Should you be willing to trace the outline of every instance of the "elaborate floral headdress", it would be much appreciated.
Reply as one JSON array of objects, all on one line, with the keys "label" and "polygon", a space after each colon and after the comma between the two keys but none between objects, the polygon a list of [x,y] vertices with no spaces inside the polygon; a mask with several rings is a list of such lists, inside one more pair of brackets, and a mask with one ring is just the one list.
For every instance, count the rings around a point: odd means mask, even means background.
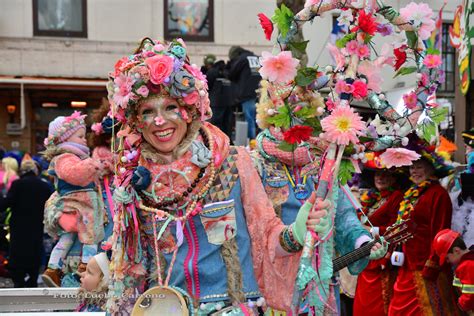
[{"label": "elaborate floral headdress", "polygon": [[44,141],[44,145],[47,147],[53,146],[65,141],[77,131],[82,128],[86,128],[85,122],[84,120],[87,115],[81,115],[82,112],[76,111],[71,115],[66,117],[60,116],[55,119],[49,124],[48,133],[48,137]]},{"label": "elaborate floral headdress", "polygon": [[424,140],[419,138],[416,134],[410,134],[409,137],[409,143],[407,146],[407,148],[420,154],[420,157],[431,163],[435,170],[435,174],[438,178],[442,178],[447,176],[453,173],[455,169],[451,161],[447,159],[442,155],[436,152],[436,146],[431,145]]},{"label": "elaborate floral headdress", "polygon": [[199,119],[203,121],[211,117],[212,113],[210,107],[207,83],[205,77],[196,65],[191,65],[187,56],[185,43],[180,38],[167,43],[155,41],[149,38],[144,38],[135,54],[122,58],[115,64],[115,71],[109,74],[110,78],[107,87],[109,100],[111,104],[113,116],[123,123],[127,122],[132,116],[138,103],[142,100],[152,95],[165,95],[177,99],[179,104],[188,108],[194,107],[199,115]]},{"label": "elaborate floral headdress", "polygon": [[[426,47],[423,41],[428,39],[435,27],[432,17],[433,12],[427,4],[411,3],[399,12],[381,2],[362,0],[307,0],[303,10],[295,14],[283,4],[277,9],[271,19],[260,13],[259,18],[267,39],[271,39],[275,26],[278,31],[277,41],[273,54],[264,52],[261,59],[262,67],[260,71],[262,77],[270,82],[264,86],[257,119],[261,127],[274,126],[278,127],[311,126],[313,135],[330,143],[345,147],[343,153],[352,155],[352,159],[366,160],[365,155],[360,148],[362,144],[366,151],[379,151],[394,147],[386,151],[385,158],[396,164],[404,157],[405,164],[411,164],[416,155],[403,148],[408,142],[407,135],[415,130],[426,141],[433,143],[437,140],[437,126],[447,114],[446,108],[436,105],[434,94],[444,75],[440,68],[441,61],[440,52],[434,47]],[[334,9],[342,10],[337,24],[348,28],[349,32],[327,48],[334,61],[334,67],[326,67],[322,77],[318,68],[299,65],[299,60],[293,57],[300,56],[306,49],[307,41],[302,41],[297,35],[307,21],[313,21],[317,16]],[[383,67],[391,67],[400,76],[416,73],[417,82],[414,90],[403,96],[404,108],[401,112],[387,101],[381,87]],[[323,105],[317,108],[298,106],[298,91],[313,92],[320,86],[315,82],[330,78],[328,85],[330,92]],[[366,101],[378,114],[377,119],[368,124],[349,106],[354,101]],[[384,45],[380,51],[374,54],[373,38],[377,34],[384,36],[395,34],[400,35],[400,41]],[[341,164],[341,169],[355,171],[349,164]]]}]

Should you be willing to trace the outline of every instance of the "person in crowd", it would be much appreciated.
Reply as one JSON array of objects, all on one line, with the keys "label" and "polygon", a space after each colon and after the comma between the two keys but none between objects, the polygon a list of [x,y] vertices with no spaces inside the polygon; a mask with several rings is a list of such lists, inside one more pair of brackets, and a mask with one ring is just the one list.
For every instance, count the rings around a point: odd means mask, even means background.
[{"label": "person in crowd", "polygon": [[[362,211],[360,214],[360,218],[365,227],[375,235],[383,235],[388,227],[395,223],[397,216],[400,202],[403,200],[403,190],[401,186],[403,175],[403,171],[395,168],[387,169],[380,161],[380,157],[381,151],[376,153],[371,153],[367,163],[364,164],[364,172],[370,173],[373,178],[372,184],[372,188],[365,192],[361,196]],[[396,276],[396,271],[389,264],[386,258],[378,259],[370,262],[363,272],[358,275],[353,307],[353,315],[357,316],[364,315],[387,315],[388,311],[388,307],[393,286]]]},{"label": "person in crowd", "polygon": [[453,281],[453,285],[460,289],[461,295],[458,300],[458,306],[465,312],[474,313],[474,244],[469,248],[466,247],[466,243],[458,232],[448,229],[444,229],[435,236],[432,247],[439,258],[439,264],[443,265],[446,261],[455,267],[455,276]]},{"label": "person in crowd", "polygon": [[474,128],[463,132],[462,134],[466,151],[466,160],[467,164],[466,168],[456,175],[456,185],[450,193],[453,206],[452,224],[451,228],[455,231],[459,232],[464,240],[468,244],[474,244],[474,149]]},{"label": "person in crowd", "polygon": [[80,279],[81,285],[79,291],[80,302],[75,312],[101,312],[105,311],[107,299],[107,294],[110,280],[111,280],[109,267],[110,262],[105,252],[101,252],[93,257],[88,263],[85,271],[80,273],[81,278]]},{"label": "person in crowd", "polygon": [[232,103],[233,95],[232,85],[231,81],[227,79],[226,69],[226,65],[223,60],[219,60],[208,70],[206,75],[208,84],[210,104],[213,115],[211,119],[211,123],[220,129],[231,139],[232,135],[233,117],[233,110],[234,108]]},{"label": "person in crowd", "polygon": [[[291,299],[289,284],[277,283],[283,270],[289,280],[296,278],[297,264],[288,263],[289,258],[298,257],[298,252],[286,252],[280,237],[289,229],[275,215],[249,155],[244,148],[229,146],[229,139],[218,128],[207,122],[211,115],[205,78],[199,69],[188,63],[185,44],[180,38],[167,43],[145,38],[135,53],[120,60],[117,64],[108,85],[111,112],[123,124],[117,135],[122,145],[117,149],[118,173],[115,180],[116,188],[114,194],[117,208],[112,245],[112,282],[107,311],[112,314],[129,313],[135,308],[140,313],[152,310],[159,314],[167,314],[155,300],[143,301],[143,295],[137,300],[137,293],[164,291],[184,304],[183,308],[204,314],[210,314],[217,311],[254,316],[265,301],[261,296],[285,310],[289,307]],[[298,234],[304,235],[307,228],[313,230],[318,224],[327,203],[315,203],[314,194],[303,207],[299,219]],[[295,247],[294,237],[285,241]],[[124,95],[126,85],[132,89]],[[310,208],[316,210],[308,215]]]},{"label": "person in crowd", "polygon": [[12,157],[6,157],[2,159],[2,163],[3,175],[1,186],[2,194],[5,196],[10,188],[14,180],[18,179],[18,169],[19,165],[16,159]]},{"label": "person in crowd", "polygon": [[216,56],[212,54],[207,54],[203,59],[203,65],[201,68],[201,72],[205,75],[207,76],[207,73],[209,69],[211,69],[216,61]]},{"label": "person in crowd", "polygon": [[62,273],[61,269],[68,253],[77,237],[83,245],[81,262],[78,268],[79,273],[84,270],[87,263],[98,251],[98,243],[104,239],[104,229],[103,225],[104,217],[103,203],[97,192],[97,184],[99,172],[101,165],[98,161],[90,158],[89,149],[86,145],[86,127],[84,121],[85,116],[76,111],[68,117],[59,116],[49,124],[48,136],[45,140],[46,149],[44,155],[50,162],[49,172],[55,179],[56,191],[46,203],[45,214],[45,229],[52,236],[60,238],[51,254],[47,269],[42,276],[45,283],[50,286],[59,286]]},{"label": "person in crowd", "polygon": [[462,132],[462,136],[465,144],[466,157],[470,152],[473,152],[474,150],[474,128],[469,129],[471,130],[466,130]]},{"label": "person in crowd", "polygon": [[32,159],[23,159],[20,169],[20,178],[12,183],[6,198],[1,201],[0,209],[3,213],[7,208],[11,208],[10,229],[10,244],[8,268],[15,287],[37,287],[37,282],[41,260],[43,244],[43,216],[45,203],[53,191],[49,185],[38,177],[39,172],[37,164]]},{"label": "person in crowd", "polygon": [[260,67],[259,59],[253,52],[246,50],[239,46],[232,46],[229,51],[229,78],[235,85],[235,96],[234,103],[241,105],[248,127],[248,138],[251,140],[256,137],[256,102],[257,98],[256,91],[258,88],[261,77],[258,71]]},{"label": "person in crowd", "polygon": [[[321,158],[317,153],[316,147],[321,151],[322,144],[318,143],[315,137],[299,144],[293,152],[280,149],[286,129],[279,130],[268,120],[268,109],[273,109],[276,103],[282,102],[283,98],[287,99],[291,106],[299,106],[306,109],[310,112],[316,112],[318,107],[323,106],[323,100],[319,93],[312,90],[294,89],[291,95],[281,95],[282,99],[269,97],[276,94],[275,88],[285,90],[285,87],[276,87],[271,83],[265,80],[261,83],[260,98],[257,108],[257,122],[262,131],[257,137],[257,150],[252,152],[253,161],[258,171],[266,192],[272,203],[277,216],[293,230],[298,223],[299,208],[316,188]],[[364,243],[371,240],[370,234],[363,228],[358,219],[354,207],[351,203],[354,199],[350,192],[349,188],[346,186],[338,190],[334,233],[335,237],[335,248],[338,253],[345,254],[359,247]],[[311,310],[317,314],[327,312],[337,313],[339,294],[338,288],[328,284],[321,291],[321,303],[317,306],[312,306]],[[356,274],[361,272],[368,263],[368,257],[348,266],[352,274]],[[372,251],[372,258],[386,254],[379,243]],[[296,235],[298,242],[303,245],[304,236]],[[301,312],[311,312],[309,308],[303,304]],[[323,230],[323,235],[330,227],[317,227]],[[329,222],[329,215],[326,215],[322,221]],[[291,100],[298,100],[298,105],[291,104]],[[287,278],[286,273],[281,276]],[[328,288],[331,293],[326,293]],[[277,308],[269,304],[273,308]]]},{"label": "person in crowd", "polygon": [[397,223],[406,220],[412,221],[415,227],[413,238],[404,243],[402,249],[404,256],[404,261],[398,271],[398,275],[394,286],[392,299],[389,306],[388,316],[404,315],[457,315],[459,311],[456,306],[453,294],[450,290],[449,284],[450,270],[439,266],[437,258],[432,256],[432,241],[439,231],[451,227],[452,206],[448,193],[439,183],[438,179],[444,177],[453,171],[453,167],[434,151],[434,147],[429,145],[415,135],[410,135],[410,142],[407,147],[421,155],[409,168],[412,185],[405,193],[398,212]]}]

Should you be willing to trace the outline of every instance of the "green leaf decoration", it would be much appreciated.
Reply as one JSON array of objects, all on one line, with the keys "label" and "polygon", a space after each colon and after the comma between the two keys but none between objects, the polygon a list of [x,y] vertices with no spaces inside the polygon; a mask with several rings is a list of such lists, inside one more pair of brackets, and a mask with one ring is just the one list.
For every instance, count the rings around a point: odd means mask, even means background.
[{"label": "green leaf decoration", "polygon": [[302,109],[296,112],[294,112],[295,116],[299,118],[307,118],[314,117],[317,112],[317,108],[308,106],[303,106]]},{"label": "green leaf decoration", "polygon": [[416,49],[418,45],[418,37],[416,33],[417,32],[411,31],[407,31],[406,34],[407,39],[408,43],[408,46],[413,49]]},{"label": "green leaf decoration", "polygon": [[279,144],[278,148],[281,150],[288,152],[293,152],[296,148],[296,144],[290,144],[285,141],[283,141]]},{"label": "green leaf decoration", "polygon": [[404,67],[400,68],[396,74],[395,74],[394,78],[400,75],[407,75],[413,73],[417,71],[417,67],[413,66],[411,67]]},{"label": "green leaf decoration", "polygon": [[361,136],[360,135],[359,140],[361,143],[365,143],[374,141],[374,138],[365,136]]},{"label": "green leaf decoration", "polygon": [[268,118],[267,117],[267,122],[276,126],[277,127],[289,128],[291,123],[291,118],[290,111],[288,107],[289,106],[284,106],[278,109],[279,113],[275,115]]},{"label": "green leaf decoration", "polygon": [[348,144],[350,145],[344,147],[344,153],[343,151],[344,156],[349,156],[355,153],[355,151],[354,147],[352,143]]},{"label": "green leaf decoration", "polygon": [[429,48],[426,50],[426,54],[433,55],[440,55],[440,51],[437,49],[433,48]]},{"label": "green leaf decoration", "polygon": [[309,39],[308,41],[298,42],[289,42],[289,46],[292,51],[295,51],[299,53],[304,53],[306,50],[308,42],[309,44]]},{"label": "green leaf decoration", "polygon": [[340,164],[339,170],[338,173],[338,178],[341,184],[344,185],[350,180],[352,179],[353,174],[355,171],[355,169],[351,161],[346,159],[343,159]]},{"label": "green leaf decoration", "polygon": [[337,40],[336,42],[336,46],[341,49],[342,48],[344,48],[348,42],[355,39],[356,37],[356,33],[351,33],[344,36],[344,37]]},{"label": "green leaf decoration", "polygon": [[307,67],[302,68],[298,69],[296,78],[295,79],[297,85],[300,86],[306,86],[312,83],[316,78],[317,72],[317,68]]},{"label": "green leaf decoration", "polygon": [[428,115],[432,121],[436,124],[440,124],[441,122],[445,120],[449,112],[448,108],[446,107],[439,107],[441,106],[428,110]]},{"label": "green leaf decoration", "polygon": [[373,37],[374,36],[368,35],[366,35],[364,39],[364,43],[367,44],[369,44],[371,41]]},{"label": "green leaf decoration", "polygon": [[294,15],[292,11],[287,7],[283,3],[279,8],[275,9],[275,13],[271,19],[276,25],[280,32],[283,37],[286,37],[286,35],[291,25]]},{"label": "green leaf decoration", "polygon": [[437,124],[430,119],[431,118],[425,118],[420,126],[420,129],[422,136],[424,140],[431,144],[434,139],[436,138],[437,130]]},{"label": "green leaf decoration", "polygon": [[305,126],[309,126],[313,128],[313,131],[312,135],[315,136],[319,136],[319,135],[322,131],[322,129],[319,118],[315,117],[311,117],[304,120],[303,125]]}]

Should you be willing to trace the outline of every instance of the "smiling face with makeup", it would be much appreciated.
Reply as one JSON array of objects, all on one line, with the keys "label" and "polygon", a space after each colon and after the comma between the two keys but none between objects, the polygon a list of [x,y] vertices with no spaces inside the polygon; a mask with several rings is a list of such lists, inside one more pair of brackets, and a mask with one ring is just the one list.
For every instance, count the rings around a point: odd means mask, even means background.
[{"label": "smiling face with makeup", "polygon": [[165,156],[170,156],[175,148],[181,143],[186,134],[188,125],[187,118],[182,115],[187,113],[181,109],[176,99],[163,96],[159,97],[149,98],[141,102],[138,109],[138,120],[139,124],[142,128],[142,134],[146,141],[160,153]]}]

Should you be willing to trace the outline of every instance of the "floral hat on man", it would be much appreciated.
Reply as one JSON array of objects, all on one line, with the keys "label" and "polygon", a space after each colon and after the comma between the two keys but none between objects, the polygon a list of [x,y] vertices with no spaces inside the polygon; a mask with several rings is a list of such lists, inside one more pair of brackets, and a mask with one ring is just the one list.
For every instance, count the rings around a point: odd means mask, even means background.
[{"label": "floral hat on man", "polygon": [[108,95],[112,110],[112,115],[124,124],[132,118],[139,102],[153,95],[165,95],[177,99],[179,105],[189,110],[196,109],[195,113],[200,115],[194,118],[203,121],[210,118],[212,114],[208,94],[207,80],[198,67],[190,64],[186,49],[186,45],[182,39],[175,39],[168,43],[153,40],[145,37],[133,55],[123,57],[116,63],[114,72],[109,74]]}]

